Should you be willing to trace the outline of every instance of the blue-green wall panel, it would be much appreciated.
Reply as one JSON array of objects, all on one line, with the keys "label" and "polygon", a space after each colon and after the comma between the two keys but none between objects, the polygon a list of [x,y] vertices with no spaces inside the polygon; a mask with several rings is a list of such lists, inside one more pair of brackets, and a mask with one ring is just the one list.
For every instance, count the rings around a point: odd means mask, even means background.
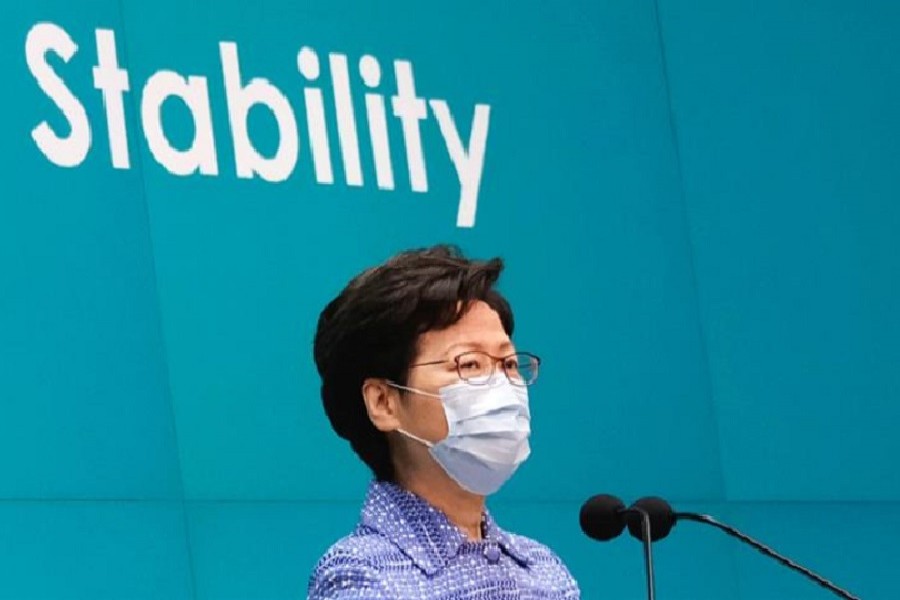
[{"label": "blue-green wall panel", "polygon": [[182,600],[193,598],[191,574],[185,530],[185,520],[180,501],[31,501],[0,501],[0,598],[7,600],[44,600],[54,598],[73,600],[149,600],[153,599]]},{"label": "blue-green wall panel", "polygon": [[188,515],[198,599],[248,599],[252,598],[285,599],[305,597],[309,576],[316,561],[335,540],[348,534],[356,524],[359,514],[359,503],[277,502],[217,502],[193,501],[185,504]]},{"label": "blue-green wall panel", "polygon": [[886,476],[886,457],[900,455],[900,438],[895,433],[900,393],[900,254],[896,238],[900,219],[900,115],[895,109],[900,98],[899,36],[900,8],[896,3],[677,2],[661,0],[660,9],[701,306],[701,316],[709,351],[710,373],[721,431],[722,461],[728,498],[739,500],[900,500],[900,478]]},{"label": "blue-green wall panel", "polygon": [[102,115],[102,105],[91,84],[91,67],[96,61],[93,28],[119,26],[119,8],[115,2],[94,2],[82,7],[55,1],[35,5],[15,3],[5,8],[0,30],[0,68],[11,85],[0,103],[0,157],[5,163],[6,184],[0,198],[0,486],[0,497],[29,498],[181,498],[181,491],[173,421],[167,395],[166,359],[162,342],[148,224],[140,180],[134,171],[111,170],[105,153],[105,119],[93,119],[94,148],[80,168],[68,169],[51,164],[31,140],[31,130],[45,119],[60,133],[67,131],[65,120],[32,80],[25,61],[25,35],[38,20],[51,18],[65,25],[79,47],[69,63],[51,61],[84,103],[89,114]]},{"label": "blue-green wall panel", "polygon": [[[900,597],[900,584],[893,575],[897,562],[890,549],[892,538],[900,528],[900,508],[896,503],[876,502],[842,503],[816,502],[764,503],[738,503],[728,509],[730,523],[756,537],[789,557],[823,575],[828,579],[867,600],[890,599]],[[798,574],[785,569],[748,547],[736,547],[735,557],[738,568],[737,578],[742,598],[805,599],[813,600],[824,597],[828,593]]]}]

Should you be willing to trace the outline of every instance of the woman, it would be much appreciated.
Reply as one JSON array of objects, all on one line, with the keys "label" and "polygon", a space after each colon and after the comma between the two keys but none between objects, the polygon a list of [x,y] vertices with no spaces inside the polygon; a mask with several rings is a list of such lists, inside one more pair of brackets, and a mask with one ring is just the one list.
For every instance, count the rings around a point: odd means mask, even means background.
[{"label": "woman", "polygon": [[309,583],[309,599],[476,600],[578,599],[578,586],[559,558],[543,544],[501,529],[485,508],[485,497],[497,491],[529,455],[530,416],[527,389],[537,378],[540,360],[534,355],[516,350],[512,342],[513,317],[509,304],[494,288],[503,266],[501,260],[477,261],[465,259],[455,247],[441,246],[403,253],[355,277],[320,315],[314,346],[324,408],[336,433],[347,441],[374,474],[357,528],[330,548],[316,566]]}]

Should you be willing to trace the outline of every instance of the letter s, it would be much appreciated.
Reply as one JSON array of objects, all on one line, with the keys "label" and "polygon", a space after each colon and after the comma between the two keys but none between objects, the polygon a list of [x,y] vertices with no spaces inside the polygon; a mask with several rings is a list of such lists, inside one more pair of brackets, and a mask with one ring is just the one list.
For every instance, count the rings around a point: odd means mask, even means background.
[{"label": "letter s", "polygon": [[68,167],[78,166],[85,158],[91,146],[91,129],[84,106],[45,60],[48,51],[52,51],[63,59],[67,63],[77,51],[77,46],[65,30],[52,23],[37,23],[28,31],[25,47],[28,67],[43,92],[55,103],[69,123],[71,131],[67,137],[60,137],[51,129],[46,120],[42,122],[32,130],[31,134],[38,147],[48,159],[59,166]]}]

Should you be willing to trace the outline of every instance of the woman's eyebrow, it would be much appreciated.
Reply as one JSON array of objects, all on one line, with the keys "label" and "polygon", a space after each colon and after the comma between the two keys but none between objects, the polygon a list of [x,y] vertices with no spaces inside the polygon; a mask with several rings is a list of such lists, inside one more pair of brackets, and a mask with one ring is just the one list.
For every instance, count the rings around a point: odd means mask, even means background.
[{"label": "woman's eyebrow", "polygon": [[458,342],[451,345],[445,349],[443,355],[452,358],[454,354],[454,349],[458,349],[462,351],[470,350],[475,349],[480,349],[480,347],[477,343],[469,342]]},{"label": "woman's eyebrow", "polygon": [[[474,350],[487,351],[489,345],[487,345],[477,341],[468,341],[466,342],[456,342],[445,349],[444,356],[452,357],[454,354],[454,349],[461,351]],[[505,340],[495,347],[500,355],[507,351],[515,351],[515,346],[511,341]]]}]

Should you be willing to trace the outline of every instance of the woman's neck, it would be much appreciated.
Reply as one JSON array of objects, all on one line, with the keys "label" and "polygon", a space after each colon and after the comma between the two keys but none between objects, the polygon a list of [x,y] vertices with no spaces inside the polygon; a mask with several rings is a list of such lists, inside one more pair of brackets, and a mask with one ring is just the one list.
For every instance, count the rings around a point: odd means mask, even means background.
[{"label": "woman's neck", "polygon": [[470,540],[481,540],[483,536],[482,523],[485,504],[485,498],[462,489],[458,484],[441,471],[440,473],[427,473],[405,474],[397,473],[397,484],[409,491],[423,498],[430,504],[445,514],[451,522],[464,532]]}]

